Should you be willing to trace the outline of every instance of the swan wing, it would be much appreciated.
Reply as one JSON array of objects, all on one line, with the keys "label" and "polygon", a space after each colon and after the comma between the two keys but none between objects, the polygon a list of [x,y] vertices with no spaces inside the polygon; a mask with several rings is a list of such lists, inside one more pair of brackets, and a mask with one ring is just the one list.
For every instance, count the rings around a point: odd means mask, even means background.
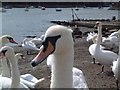
[{"label": "swan wing", "polygon": [[22,45],[24,48],[34,50],[39,50],[34,43],[33,43],[29,41],[27,42],[26,42],[23,44]]},{"label": "swan wing", "polygon": [[75,67],[73,67],[73,84],[74,88],[85,88],[85,89],[86,90],[86,89],[87,87],[88,88],[85,78],[83,72],[79,69]]},{"label": "swan wing", "polygon": [[118,78],[118,71],[119,73],[118,68],[118,60],[113,62],[112,70],[114,74],[115,78]]},{"label": "swan wing", "polygon": [[[11,78],[4,77],[0,77],[0,88],[11,88],[11,81],[12,83]],[[20,83],[20,88],[26,88],[28,90],[30,89],[25,85],[22,83]]]},{"label": "swan wing", "polygon": [[83,75],[77,76],[74,75],[73,78],[73,84],[74,88],[88,88],[87,84]]},{"label": "swan wing", "polygon": [[32,75],[30,74],[26,74],[22,75],[19,77],[30,82],[34,83],[38,81],[38,79]]}]

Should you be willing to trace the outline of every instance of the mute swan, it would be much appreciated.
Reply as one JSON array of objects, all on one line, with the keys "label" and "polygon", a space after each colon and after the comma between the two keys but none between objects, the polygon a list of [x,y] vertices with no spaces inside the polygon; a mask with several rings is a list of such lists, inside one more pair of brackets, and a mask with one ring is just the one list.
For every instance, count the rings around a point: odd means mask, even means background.
[{"label": "mute swan", "polygon": [[119,37],[119,55],[117,61],[114,61],[113,63],[112,70],[114,74],[114,76],[116,80],[117,90],[119,90],[118,81],[119,83],[120,77],[120,68],[119,70],[120,62],[120,30],[118,31]]},{"label": "mute swan", "polygon": [[[88,34],[87,40],[88,42],[91,38],[94,44],[90,45],[89,48],[89,52],[91,55],[93,59],[93,64],[97,63],[95,61],[94,54],[94,50],[97,44],[96,41],[98,40],[96,39],[98,35],[95,33],[92,33]],[[101,45],[100,46],[100,49],[103,49],[106,48]]]},{"label": "mute swan", "polygon": [[[51,54],[53,55],[51,56],[53,61],[52,67],[50,68],[52,68],[51,83],[50,87],[53,88],[84,88],[88,89],[87,85],[83,80],[83,78],[79,78],[79,79],[74,77],[73,74],[72,70],[73,68],[74,52],[74,44],[72,36],[71,30],[70,30],[66,27],[58,25],[54,26],[49,27],[45,34],[44,40],[40,49],[40,51],[38,55],[32,60],[31,64],[34,68],[36,66],[43,61]],[[76,79],[76,81],[72,79],[76,78],[74,79]],[[80,85],[78,86],[73,86],[75,85]]]},{"label": "mute swan", "polygon": [[23,47],[27,49],[35,50],[39,50],[34,43],[29,40],[31,39],[26,38],[23,40],[22,47]]},{"label": "mute swan", "polygon": [[100,48],[101,41],[102,33],[102,23],[100,22],[96,22],[96,24],[98,28],[98,37],[96,46],[93,48],[93,55],[96,60],[101,64],[103,65],[102,70],[103,73],[104,65],[111,66],[113,61],[117,60],[118,55],[117,54],[113,52],[108,50],[104,50]]},{"label": "mute swan", "polygon": [[86,39],[87,42],[91,42],[91,39],[93,43],[96,43],[97,35],[98,34],[94,32],[90,32],[89,34],[88,32],[88,35]]},{"label": "mute swan", "polygon": [[11,69],[12,73],[11,72],[12,77],[11,75],[12,78],[4,77],[1,76],[0,78],[1,88],[25,88],[29,90],[27,86],[26,86],[22,83],[20,83],[20,74],[18,69],[17,62],[15,59],[16,59],[15,56],[15,54],[13,48],[12,48],[8,46],[5,46],[1,48],[0,51],[0,57],[2,60],[6,60],[1,58],[6,58],[8,61],[9,59],[9,61],[11,65]]},{"label": "mute swan", "polygon": [[[10,43],[18,44],[13,38],[12,36],[8,35],[4,35],[0,37],[0,48],[3,46],[5,46],[5,44]],[[2,65],[2,69],[3,67],[1,74],[3,77],[10,77],[10,71],[6,60],[3,60],[1,61]]]},{"label": "mute swan", "polygon": [[[25,75],[20,75],[20,82],[27,86],[27,87],[31,88],[35,88],[35,85],[43,80],[44,79],[40,79],[38,80],[37,78],[30,74],[23,74]],[[24,59],[24,58],[23,54],[19,53],[15,54],[15,55],[17,63],[19,59]]]},{"label": "mute swan", "polygon": [[[107,49],[116,49],[118,46],[118,35],[116,31],[115,33],[113,33],[106,38],[107,37],[102,37],[102,41],[101,44]],[[90,31],[90,34],[89,32],[86,40],[89,42],[92,40],[93,43],[95,44],[97,41],[97,37],[98,35],[97,34],[93,32],[92,34]]]}]

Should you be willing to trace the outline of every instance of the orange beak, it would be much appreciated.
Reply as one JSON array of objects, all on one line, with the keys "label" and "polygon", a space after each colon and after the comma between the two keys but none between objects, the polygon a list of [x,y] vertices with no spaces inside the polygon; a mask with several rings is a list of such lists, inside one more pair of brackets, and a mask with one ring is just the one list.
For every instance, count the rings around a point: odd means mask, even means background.
[{"label": "orange beak", "polygon": [[16,41],[12,40],[10,40],[11,43],[18,44]]},{"label": "orange beak", "polygon": [[48,46],[46,50],[47,51],[44,51],[44,47],[43,44],[40,48],[40,51],[37,56],[33,59],[31,65],[34,67],[38,65],[38,64],[42,62],[52,53],[53,53],[54,49],[54,46],[50,43],[52,42],[48,42]]}]

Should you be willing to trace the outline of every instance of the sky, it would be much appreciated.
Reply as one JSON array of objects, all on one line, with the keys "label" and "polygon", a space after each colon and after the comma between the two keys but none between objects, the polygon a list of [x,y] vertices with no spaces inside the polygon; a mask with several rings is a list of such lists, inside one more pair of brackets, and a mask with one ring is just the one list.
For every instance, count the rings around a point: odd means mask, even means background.
[{"label": "sky", "polygon": [[25,1],[32,2],[119,2],[120,0],[0,0],[0,1],[5,2],[27,2]]}]

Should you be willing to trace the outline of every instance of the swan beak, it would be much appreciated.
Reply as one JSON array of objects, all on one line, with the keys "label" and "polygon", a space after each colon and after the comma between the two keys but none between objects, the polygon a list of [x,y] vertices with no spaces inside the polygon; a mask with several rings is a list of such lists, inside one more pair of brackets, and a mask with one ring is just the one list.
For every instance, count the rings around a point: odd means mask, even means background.
[{"label": "swan beak", "polygon": [[11,43],[18,44],[15,40],[9,40]]},{"label": "swan beak", "polygon": [[54,49],[54,46],[50,43],[52,42],[48,42],[48,46],[46,50],[44,52],[44,48],[43,44],[40,48],[40,51],[36,57],[32,60],[31,65],[34,67],[38,65],[38,64],[42,62],[52,53],[53,53]]}]

